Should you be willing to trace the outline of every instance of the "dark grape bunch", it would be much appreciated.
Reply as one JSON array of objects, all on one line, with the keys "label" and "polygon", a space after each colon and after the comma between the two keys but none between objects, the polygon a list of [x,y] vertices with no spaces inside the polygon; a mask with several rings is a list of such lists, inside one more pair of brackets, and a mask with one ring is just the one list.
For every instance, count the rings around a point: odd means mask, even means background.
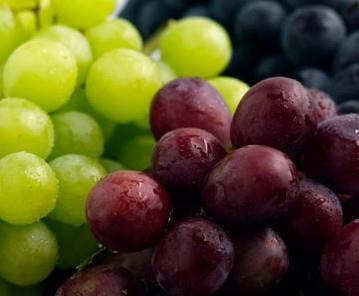
[{"label": "dark grape bunch", "polygon": [[359,114],[337,115],[337,106],[326,94],[318,90],[306,88],[298,81],[283,77],[273,77],[259,82],[246,93],[232,118],[220,94],[207,82],[198,78],[179,78],[164,85],[154,97],[150,113],[152,132],[158,140],[154,149],[151,167],[144,171],[118,170],[99,181],[89,194],[87,201],[87,218],[90,228],[105,250],[96,256],[80,271],[71,276],[57,289],[56,296],[199,296],[250,295],[301,296],[314,295],[359,296],[359,219],[359,170]]},{"label": "dark grape bunch", "polygon": [[231,35],[234,50],[231,63],[226,69],[225,74],[237,77],[251,85],[271,76],[283,76],[296,79],[303,83],[306,87],[319,89],[328,93],[340,104],[340,112],[344,114],[359,110],[359,67],[359,54],[357,49],[359,45],[359,0],[130,0],[120,16],[127,18],[136,24],[143,35],[148,39],[166,25],[168,20],[194,16],[210,17],[221,23]]}]

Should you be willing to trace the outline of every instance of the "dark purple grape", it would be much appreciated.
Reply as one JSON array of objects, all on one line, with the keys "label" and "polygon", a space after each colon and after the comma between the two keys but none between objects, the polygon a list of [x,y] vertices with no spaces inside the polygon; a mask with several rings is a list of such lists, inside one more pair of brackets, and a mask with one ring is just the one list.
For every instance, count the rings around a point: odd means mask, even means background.
[{"label": "dark purple grape", "polygon": [[331,94],[335,101],[340,103],[345,101],[352,100],[357,100],[359,97],[359,63],[356,63],[343,70],[338,72],[332,79],[331,84]]},{"label": "dark purple grape", "polygon": [[336,104],[335,103],[329,95],[319,90],[315,89],[308,89],[308,92],[314,108],[315,117],[318,124],[323,121],[331,118],[337,115],[338,115],[337,108]]},{"label": "dark purple grape", "polygon": [[345,226],[339,234],[329,242],[322,255],[321,262],[321,271],[323,279],[333,288],[342,293],[342,295],[349,296],[359,296],[359,220],[355,220],[355,221]]},{"label": "dark purple grape", "polygon": [[101,243],[111,249],[126,252],[132,252],[144,249],[152,245],[157,242],[161,236],[168,222],[172,208],[170,200],[168,195],[164,188],[156,181],[144,173],[132,171],[118,171],[108,176],[99,182],[93,189],[89,195],[87,203],[87,216],[90,227],[94,234]]},{"label": "dark purple grape", "polygon": [[258,64],[256,68],[255,73],[257,81],[260,81],[267,78],[271,77],[280,76],[289,77],[293,76],[293,67],[292,65],[284,55],[280,54],[276,54],[274,55],[270,55],[263,58]]},{"label": "dark purple grape", "polygon": [[140,286],[128,271],[124,268],[113,265],[102,265],[90,268],[84,271],[79,272],[74,275],[62,285],[56,293],[55,296],[138,296],[142,295]]},{"label": "dark purple grape", "polygon": [[165,85],[156,95],[152,103],[150,119],[152,129],[154,136],[158,139],[168,132],[177,128],[190,127],[201,128],[211,133],[219,139],[226,147],[230,145],[230,126],[232,117],[229,110],[222,97],[215,88],[205,81],[197,78],[179,78]]},{"label": "dark purple grape", "polygon": [[297,185],[298,181],[298,175],[294,164],[288,157],[278,150],[269,147],[252,145],[236,150],[223,159],[213,170],[209,175],[206,181],[202,194],[202,201],[206,213],[225,225],[235,229],[245,230],[252,227],[268,225],[287,212],[293,202],[293,195],[289,193],[293,187]]},{"label": "dark purple grape", "polygon": [[319,124],[318,129],[315,136],[303,155],[302,159],[302,163],[305,173],[310,177],[318,179],[336,192],[336,193],[358,195],[359,193],[359,114],[349,114],[334,117]]},{"label": "dark purple grape", "polygon": [[319,69],[313,68],[305,68],[298,71],[294,74],[294,78],[301,82],[305,87],[319,89],[326,92],[328,91],[330,83],[330,79],[328,75],[323,71]]},{"label": "dark purple grape", "polygon": [[239,105],[234,116],[231,129],[231,136],[233,145],[238,148],[239,147],[251,144],[265,145],[273,147],[283,151],[291,156],[295,156],[301,152],[303,148],[314,133],[317,124],[315,120],[314,111],[307,90],[296,80],[280,77],[265,79],[252,87],[246,94]]},{"label": "dark purple grape", "polygon": [[284,25],[282,33],[282,46],[289,59],[295,64],[299,66],[315,66],[324,67],[328,65],[336,51],[345,37],[346,33],[346,29],[342,20],[336,11],[327,6],[321,5],[309,5],[297,9],[287,20]]},{"label": "dark purple grape", "polygon": [[319,4],[327,6],[329,6],[335,9],[339,9],[341,6],[343,2],[348,1],[346,0],[282,0],[285,2],[290,6],[294,8],[296,8],[302,6],[313,4]]},{"label": "dark purple grape", "polygon": [[352,100],[344,102],[339,105],[339,113],[342,114],[359,113],[359,101],[357,100]]},{"label": "dark purple grape", "polygon": [[321,185],[308,180],[301,180],[299,184],[298,188],[295,192],[295,202],[291,209],[281,224],[280,228],[280,232],[285,240],[292,246],[301,251],[312,252],[320,251],[328,241],[340,231],[343,224],[343,214],[340,202],[337,196],[329,189]]},{"label": "dark purple grape", "polygon": [[[359,44],[359,32],[354,32],[345,39],[340,46],[335,56],[333,63],[333,72],[338,72],[341,70],[345,69],[353,64],[358,63],[359,63],[359,54],[357,48],[358,50]],[[359,0],[358,2],[358,9],[359,7]]]},{"label": "dark purple grape", "polygon": [[152,165],[154,178],[171,191],[194,192],[200,192],[204,179],[216,163],[222,159],[227,154],[221,143],[216,137],[202,129],[192,128],[182,128],[171,131],[164,135],[156,145],[153,156]]},{"label": "dark purple grape", "polygon": [[157,246],[152,261],[155,274],[158,283],[164,291],[170,295],[175,296],[202,296],[211,295],[221,287],[227,278],[232,268],[234,259],[234,250],[232,242],[221,228],[212,222],[208,220],[200,218],[190,218],[178,223],[170,229]]},{"label": "dark purple grape", "polygon": [[[346,24],[349,31],[357,31],[359,28],[359,0],[342,0],[342,3],[340,7],[341,8],[340,10],[342,17],[344,20]],[[341,0],[336,0],[339,1]]]},{"label": "dark purple grape", "polygon": [[286,247],[282,239],[272,230],[268,228],[257,233],[241,237],[235,242],[236,252],[234,266],[228,281],[228,284],[231,290],[236,292],[236,295],[262,295],[267,293],[273,289],[282,279],[287,272],[289,267],[289,259]]},{"label": "dark purple grape", "polygon": [[355,220],[359,219],[359,198],[357,197],[353,197],[349,199],[342,202],[343,212],[344,224],[347,224],[352,222]]}]

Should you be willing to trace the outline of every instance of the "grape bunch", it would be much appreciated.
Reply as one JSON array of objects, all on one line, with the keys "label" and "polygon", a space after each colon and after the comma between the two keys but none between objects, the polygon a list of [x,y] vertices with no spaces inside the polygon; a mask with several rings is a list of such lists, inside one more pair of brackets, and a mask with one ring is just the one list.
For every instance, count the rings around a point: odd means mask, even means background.
[{"label": "grape bunch", "polygon": [[213,18],[224,26],[230,34],[234,48],[232,60],[224,73],[238,78],[252,85],[263,79],[275,76],[283,76],[299,80],[307,87],[319,89],[328,93],[338,102],[341,113],[359,112],[358,68],[359,58],[357,51],[359,40],[359,0],[199,0],[130,0],[120,15],[135,23],[145,38],[151,38],[155,33],[160,34],[167,23],[177,19],[196,16],[201,16]]}]

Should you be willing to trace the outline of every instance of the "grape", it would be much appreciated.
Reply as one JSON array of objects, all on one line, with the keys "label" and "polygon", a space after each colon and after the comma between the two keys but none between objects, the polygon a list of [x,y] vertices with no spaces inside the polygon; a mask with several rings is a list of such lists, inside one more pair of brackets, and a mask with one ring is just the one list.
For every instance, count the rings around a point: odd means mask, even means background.
[{"label": "grape", "polygon": [[65,26],[57,25],[52,25],[54,26],[47,27],[43,29],[36,34],[35,38],[44,39],[51,41],[55,41],[61,43],[72,53],[76,60],[78,68],[78,84],[84,83],[89,67],[93,60],[93,58],[91,50],[90,45],[86,39],[81,33],[74,29]]},{"label": "grape", "polygon": [[108,173],[111,173],[120,170],[124,169],[124,166],[118,162],[111,159],[103,158],[101,158],[100,161],[101,165],[105,168]]},{"label": "grape", "polygon": [[208,82],[216,88],[218,92],[222,95],[230,110],[233,114],[236,109],[240,101],[248,90],[249,90],[249,86],[245,83],[237,79],[229,77],[216,77],[209,80]]},{"label": "grape", "polygon": [[346,68],[354,64],[359,62],[359,55],[356,49],[358,48],[359,44],[359,32],[355,32],[350,35],[343,41],[336,54],[333,63],[333,68],[335,72],[337,72]]},{"label": "grape", "polygon": [[5,4],[6,3],[15,11],[21,11],[27,9],[35,9],[37,5],[37,0],[5,0]]},{"label": "grape", "polygon": [[348,29],[353,32],[358,30],[359,28],[359,23],[358,19],[359,15],[359,11],[358,0],[345,0],[340,6],[340,10],[342,17],[344,20],[346,24]]},{"label": "grape", "polygon": [[189,218],[178,223],[167,232],[155,249],[152,261],[153,269],[158,283],[164,291],[170,295],[211,295],[222,286],[229,274],[232,268],[234,259],[234,249],[232,243],[224,231],[217,225],[208,220],[200,218]]},{"label": "grape", "polygon": [[31,225],[21,226],[12,225],[0,222],[0,238],[0,259],[2,263],[0,266],[0,276],[12,283],[17,285],[24,286],[32,285],[41,282],[48,276],[55,266],[58,254],[56,239],[52,233],[43,223],[39,222]]},{"label": "grape", "polygon": [[116,5],[116,0],[53,0],[54,11],[60,22],[75,28],[82,29],[87,29],[100,23],[106,19],[115,9]]},{"label": "grape", "polygon": [[338,72],[332,79],[331,84],[331,93],[336,102],[342,102],[350,100],[357,100],[359,92],[359,64],[353,64],[347,68]]},{"label": "grape", "polygon": [[87,81],[87,94],[90,103],[95,110],[107,118],[115,122],[124,123],[143,118],[147,113],[153,96],[161,86],[160,75],[157,66],[148,58],[142,54],[132,50],[126,49],[118,49],[105,54],[94,63],[90,70]]},{"label": "grape", "polygon": [[313,109],[306,89],[298,82],[291,79],[279,77],[275,77],[261,81],[250,89],[241,101],[235,113],[232,124],[231,131],[232,142],[235,147],[239,147],[251,144],[257,144],[270,146],[278,149],[292,156],[297,156],[302,150],[315,131],[316,123]]},{"label": "grape", "polygon": [[3,91],[3,65],[0,65],[0,98],[1,100],[4,96]]},{"label": "grape", "polygon": [[169,132],[162,137],[157,144],[153,154],[152,165],[153,174],[155,179],[172,191],[179,192],[195,193],[200,192],[202,186],[205,178],[214,166],[218,162],[226,155],[226,151],[219,140],[211,134],[203,130],[195,128],[181,128]]},{"label": "grape", "polygon": [[303,68],[295,73],[294,75],[295,79],[296,79],[302,83],[305,87],[310,88],[318,89],[324,91],[328,91],[330,83],[330,79],[328,75],[326,73],[319,69],[315,68]]},{"label": "grape", "polygon": [[294,8],[311,4],[320,4],[333,7],[334,8],[340,8],[340,7],[344,1],[342,0],[284,0],[284,2]]},{"label": "grape", "polygon": [[44,294],[44,290],[42,285],[36,285],[34,286],[28,286],[24,287],[16,286],[12,286],[11,292],[12,292],[11,296],[25,296],[23,295],[30,296],[43,296]]},{"label": "grape", "polygon": [[323,92],[319,90],[315,89],[308,89],[308,92],[313,105],[316,121],[319,123],[323,121],[331,118],[339,114],[337,112],[337,107],[335,103],[331,98],[330,96]]},{"label": "grape", "polygon": [[344,24],[340,17],[335,11],[328,7],[320,5],[310,5],[296,10],[286,21],[282,33],[282,43],[284,50],[288,57],[292,62],[301,66],[324,66],[328,64],[339,46],[344,39],[346,34],[346,29]]},{"label": "grape", "polygon": [[19,12],[16,16],[16,18],[20,25],[22,30],[23,40],[26,40],[30,38],[36,31],[37,21],[37,17],[34,11],[23,10],[25,11]]},{"label": "grape", "polygon": [[46,111],[50,112],[54,111],[66,103],[69,99],[74,89],[77,75],[77,68],[75,59],[69,50],[60,43],[44,40],[34,40],[26,43],[17,48],[11,55],[5,65],[3,76],[4,92],[6,96],[20,97],[24,97],[36,103]]},{"label": "grape", "polygon": [[58,290],[54,296],[67,296],[71,295],[82,296],[140,296],[142,293],[139,285],[130,273],[126,269],[112,265],[100,265],[77,273],[64,283]]},{"label": "grape", "polygon": [[207,5],[199,4],[197,5],[195,5],[188,9],[187,9],[183,15],[183,17],[191,17],[198,16],[210,18],[212,15],[210,10],[208,6]]},{"label": "grape", "polygon": [[45,159],[51,152],[54,142],[54,129],[50,118],[46,113],[33,103],[24,99],[10,98],[0,100],[0,137],[2,141],[2,145],[0,147],[0,158],[11,153],[25,150],[26,151],[33,153]]},{"label": "grape", "polygon": [[91,28],[86,32],[86,36],[89,41],[94,54],[97,58],[101,56],[105,53],[118,48],[126,48],[141,51],[143,44],[140,34],[137,30],[131,23],[124,19],[112,19],[114,20],[109,20],[96,26]]},{"label": "grape", "polygon": [[161,61],[156,62],[156,63],[159,69],[162,83],[165,84],[177,78],[177,74],[174,71],[169,65],[162,61]]},{"label": "grape", "polygon": [[355,220],[343,228],[339,234],[329,242],[324,251],[321,258],[321,273],[324,280],[328,284],[333,288],[342,293],[343,295],[354,296],[358,295],[359,277],[359,261],[357,260],[358,256],[359,240],[359,220]]},{"label": "grape", "polygon": [[0,2],[0,38],[1,42],[0,51],[0,64],[3,64],[11,53],[22,41],[22,33],[19,24],[16,20],[13,13],[8,7],[3,5]]},{"label": "grape", "polygon": [[235,29],[235,36],[238,42],[248,42],[253,44],[257,44],[260,46],[270,48],[276,48],[279,44],[281,28],[287,16],[287,14],[284,8],[279,2],[273,1],[249,1],[239,12],[235,20],[234,31]]},{"label": "grape", "polygon": [[11,291],[10,285],[6,282],[0,278],[0,295],[5,296],[12,296]]},{"label": "grape", "polygon": [[59,113],[52,116],[52,120],[55,128],[55,144],[50,157],[52,159],[65,154],[80,154],[95,158],[99,158],[102,154],[104,149],[104,141],[101,128],[94,119],[87,115],[87,114],[75,111],[68,111],[70,112]]},{"label": "grape", "polygon": [[229,133],[231,120],[232,116],[222,97],[215,88],[205,81],[197,78],[181,78],[173,81],[165,85],[156,95],[152,103],[150,115],[150,120],[152,131],[157,140],[166,133],[174,129],[185,127],[194,127],[201,128],[211,133],[219,139],[226,147],[230,145]]},{"label": "grape", "polygon": [[120,146],[116,152],[116,156],[118,160],[122,163],[128,168],[134,170],[142,170],[147,168],[150,166],[152,154],[156,143],[152,135],[141,135],[128,140],[124,144]]},{"label": "grape", "polygon": [[160,47],[163,59],[167,63],[181,76],[197,76],[206,78],[215,76],[225,69],[230,60],[232,52],[229,38],[226,32],[220,25],[209,19],[201,17],[190,17],[172,24],[164,31],[160,41]]},{"label": "grape", "polygon": [[85,202],[88,194],[92,188],[106,173],[105,169],[95,160],[85,156],[79,155],[67,155],[56,158],[49,164],[55,172],[59,180],[60,189],[58,198],[55,209],[49,215],[50,218],[60,222],[70,224],[76,226],[80,226],[86,222],[85,207]]},{"label": "grape", "polygon": [[155,243],[161,236],[167,224],[171,210],[171,203],[168,195],[162,186],[146,174],[133,171],[118,171],[105,178],[96,185],[91,192],[87,201],[87,218],[92,231],[101,243],[111,249],[115,250],[132,252],[141,250],[150,246]]},{"label": "grape", "polygon": [[356,197],[352,197],[347,200],[342,201],[343,216],[344,222],[345,225],[350,223],[358,219],[359,215],[359,199]]},{"label": "grape", "polygon": [[359,101],[355,100],[351,100],[351,101],[344,102],[339,105],[339,114],[340,114],[359,113]]},{"label": "grape", "polygon": [[49,26],[53,24],[55,20],[54,10],[52,4],[52,0],[39,0],[38,15],[38,23],[40,28],[43,28]]},{"label": "grape", "polygon": [[359,185],[357,181],[359,176],[359,172],[357,168],[359,165],[359,159],[357,156],[359,153],[359,114],[349,114],[332,118],[319,124],[316,134],[310,144],[307,148],[302,158],[302,165],[305,172],[311,177],[315,177],[321,181],[336,192],[343,194],[351,194],[355,195],[359,194]]},{"label": "grape", "polygon": [[57,262],[56,267],[62,269],[68,269],[75,268],[89,257],[98,250],[99,245],[97,241],[93,236],[88,226],[87,225],[83,225],[79,227],[75,227],[71,225],[65,224],[52,220],[48,220],[46,223],[53,232],[57,240],[59,247],[59,258]]},{"label": "grape", "polygon": [[294,201],[294,197],[290,192],[298,182],[297,172],[294,164],[288,157],[278,150],[264,146],[250,145],[234,151],[217,164],[207,178],[202,193],[202,204],[207,214],[213,217],[225,225],[238,230],[245,230],[249,228],[268,225],[287,212]]},{"label": "grape", "polygon": [[55,206],[56,201],[58,194],[58,181],[55,174],[47,163],[36,155],[25,152],[17,152],[6,156],[0,160],[0,218],[8,223],[17,224],[29,224],[37,221],[41,218],[46,216]]},{"label": "grape", "polygon": [[276,54],[270,55],[265,57],[260,60],[255,70],[256,81],[260,81],[270,77],[280,76],[289,77],[293,76],[293,68],[292,64],[288,61],[287,57],[282,54]]},{"label": "grape", "polygon": [[232,28],[232,24],[238,11],[246,4],[252,2],[251,0],[211,0],[209,4],[209,7],[215,19],[222,23],[226,25],[227,28]]},{"label": "grape", "polygon": [[228,284],[237,295],[264,295],[273,289],[282,279],[288,270],[289,266],[289,259],[286,246],[280,236],[271,229],[266,229],[253,234],[240,237],[235,243],[236,249],[236,255],[232,272],[229,279]]},{"label": "grape", "polygon": [[295,193],[295,203],[281,224],[281,233],[286,241],[301,251],[314,252],[321,251],[325,244],[340,231],[343,223],[343,214],[340,202],[337,196],[329,189],[321,185],[308,180],[301,180],[298,189]]}]

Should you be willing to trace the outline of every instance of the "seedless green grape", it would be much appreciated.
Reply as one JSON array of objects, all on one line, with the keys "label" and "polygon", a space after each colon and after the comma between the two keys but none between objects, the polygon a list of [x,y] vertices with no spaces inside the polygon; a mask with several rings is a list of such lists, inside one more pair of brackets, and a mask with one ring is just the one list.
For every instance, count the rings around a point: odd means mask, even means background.
[{"label": "seedless green grape", "polygon": [[52,159],[59,156],[67,154],[80,154],[96,158],[100,157],[103,152],[104,146],[104,141],[101,128],[94,119],[85,113],[74,111],[70,111],[68,112],[53,114],[52,119],[55,130],[55,144],[50,157]]},{"label": "seedless green grape", "polygon": [[160,73],[162,83],[165,84],[177,78],[177,74],[175,72],[169,65],[162,61],[159,61],[155,63],[158,65]]},{"label": "seedless green grape", "polygon": [[94,63],[90,69],[87,81],[87,95],[90,103],[94,109],[107,118],[118,123],[124,123],[144,118],[148,112],[152,98],[157,91],[161,86],[160,74],[157,65],[143,54],[129,49],[118,49],[105,54]]},{"label": "seedless green grape", "polygon": [[54,10],[60,22],[70,26],[80,29],[86,29],[98,24],[105,20],[114,10],[116,6],[116,0],[53,0]]},{"label": "seedless green grape", "polygon": [[232,52],[230,40],[228,35],[224,29],[217,23],[209,19],[202,17],[189,17],[177,22],[172,23],[164,32],[160,41],[160,47],[163,60],[173,67],[176,72],[181,76],[188,76],[211,77],[219,74],[226,67],[230,60]]},{"label": "seedless green grape", "polygon": [[36,21],[37,23],[36,15],[33,11],[25,10],[20,12],[16,15],[16,20],[20,23],[22,30],[23,39],[26,40],[30,38],[36,31]]},{"label": "seedless green grape", "polygon": [[59,246],[59,259],[56,266],[61,269],[68,269],[75,268],[82,263],[86,259],[98,250],[99,244],[92,234],[87,224],[77,227],[51,220],[49,220],[46,222],[55,235]]},{"label": "seedless green grape", "polygon": [[69,99],[74,89],[77,77],[77,66],[76,61],[73,55],[62,43],[45,40],[32,40],[20,46],[14,51],[6,62],[3,75],[4,85],[4,92],[6,96],[19,97],[24,97],[36,103],[48,112],[54,111],[66,103]]},{"label": "seedless green grape", "polygon": [[100,161],[100,162],[104,168],[105,168],[108,173],[111,173],[119,170],[124,169],[124,166],[118,162],[114,160],[105,158],[101,158]]},{"label": "seedless green grape", "polygon": [[33,154],[25,152],[18,152],[6,156],[0,160],[0,218],[8,223],[17,224],[30,224],[37,221],[41,218],[45,216],[54,209],[58,193],[58,181],[55,174],[50,167],[44,160]]},{"label": "seedless green grape", "polygon": [[52,4],[51,0],[40,0],[38,11],[38,23],[41,28],[52,25],[54,22],[54,18],[55,18]]},{"label": "seedless green grape", "polygon": [[155,141],[152,135],[142,135],[134,138],[130,139],[118,147],[117,156],[118,160],[126,166],[127,168],[135,170],[141,170],[145,169],[149,167],[151,163],[151,159],[153,151],[155,145]]},{"label": "seedless green grape", "polygon": [[210,80],[209,79],[209,83],[213,85],[221,94],[225,100],[231,112],[234,113],[239,103],[243,97],[245,93],[249,90],[249,86],[245,83],[237,79],[229,77],[218,77]]},{"label": "seedless green grape", "polygon": [[4,97],[3,92],[3,65],[0,65],[0,99],[2,99]]},{"label": "seedless green grape", "polygon": [[53,125],[49,116],[40,108],[35,104],[24,99],[12,98],[7,98],[0,101],[0,137],[1,141],[0,150],[0,158],[11,153],[21,151],[25,151],[33,153],[45,159],[51,152],[54,142],[54,132]]},{"label": "seedless green grape", "polygon": [[105,53],[118,48],[127,48],[139,51],[142,49],[143,44],[142,39],[138,31],[131,23],[126,20],[122,19],[112,19],[104,22],[90,29],[86,32],[86,36],[90,43],[92,49],[94,53],[95,57],[99,57]]},{"label": "seedless green grape", "polygon": [[18,11],[24,10],[27,9],[32,9],[36,8],[37,2],[39,1],[35,0],[5,0],[5,4],[6,2],[13,10]]},{"label": "seedless green grape", "polygon": [[36,34],[36,38],[41,38],[46,39],[52,41],[56,41],[61,43],[71,51],[75,58],[77,63],[78,69],[78,85],[85,81],[88,69],[91,63],[93,58],[90,46],[86,38],[78,31],[67,26],[55,25],[45,28]]},{"label": "seedless green grape", "polygon": [[55,209],[49,215],[50,218],[60,222],[79,226],[86,223],[85,206],[86,199],[89,192],[92,188],[100,179],[106,175],[106,170],[94,159],[85,156],[72,154],[59,157],[53,160],[50,164],[59,179],[60,190]]},{"label": "seedless green grape", "polygon": [[11,283],[21,286],[33,285],[43,281],[51,272],[54,268],[58,257],[58,249],[56,240],[53,234],[46,225],[41,222],[23,226],[16,226],[0,222],[0,272],[0,276]]}]

